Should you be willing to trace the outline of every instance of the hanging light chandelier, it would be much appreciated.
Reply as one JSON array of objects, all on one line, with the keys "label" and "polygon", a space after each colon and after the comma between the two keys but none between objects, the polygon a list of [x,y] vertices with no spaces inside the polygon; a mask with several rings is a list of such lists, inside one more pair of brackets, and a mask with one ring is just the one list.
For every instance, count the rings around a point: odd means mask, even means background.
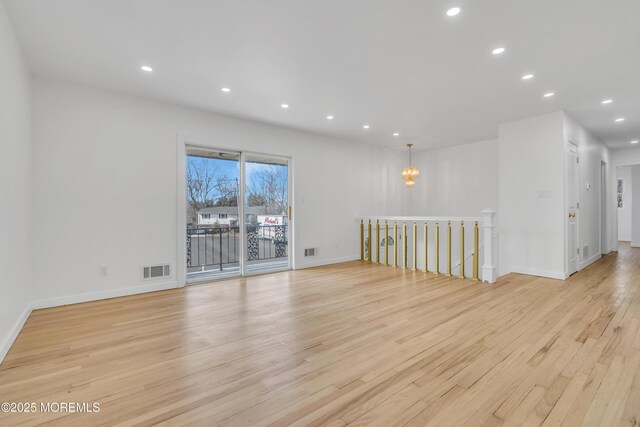
[{"label": "hanging light chandelier", "polygon": [[402,176],[405,181],[405,186],[409,188],[413,188],[415,184],[415,178],[419,176],[419,170],[412,166],[411,157],[411,151],[413,144],[407,144],[409,151],[409,166],[402,169]]}]

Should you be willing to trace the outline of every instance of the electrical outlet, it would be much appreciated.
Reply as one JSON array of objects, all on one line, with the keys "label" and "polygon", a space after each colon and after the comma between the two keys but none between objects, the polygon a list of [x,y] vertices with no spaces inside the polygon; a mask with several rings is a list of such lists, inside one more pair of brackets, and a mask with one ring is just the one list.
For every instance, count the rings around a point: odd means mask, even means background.
[{"label": "electrical outlet", "polygon": [[99,271],[99,275],[102,277],[106,277],[109,275],[108,266],[104,265],[101,265]]}]

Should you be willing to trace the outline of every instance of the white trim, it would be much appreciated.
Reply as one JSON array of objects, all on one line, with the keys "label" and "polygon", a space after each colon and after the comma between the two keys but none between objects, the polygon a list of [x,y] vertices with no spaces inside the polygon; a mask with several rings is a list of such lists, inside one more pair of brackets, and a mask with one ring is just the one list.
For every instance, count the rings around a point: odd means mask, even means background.
[{"label": "white trim", "polygon": [[594,263],[602,258],[602,254],[598,253],[596,254],[584,261],[580,263],[579,268],[581,270]]},{"label": "white trim", "polygon": [[34,301],[30,303],[22,314],[17,320],[9,335],[5,339],[0,348],[0,364],[3,361],[33,310],[56,307],[80,303],[96,301],[113,298],[133,295],[178,288],[181,286],[175,281],[161,282],[140,286],[104,291],[79,294]]},{"label": "white trim", "polygon": [[291,209],[291,216],[287,210],[289,229],[288,241],[289,249],[288,257],[289,259],[289,269],[296,269],[296,252],[295,227],[297,215],[295,201],[294,162],[295,164],[293,156],[288,158],[288,202]]},{"label": "white trim", "polygon": [[523,274],[554,279],[564,280],[568,277],[566,273],[558,272],[546,271],[533,268],[525,268],[514,266],[509,270],[513,273]]},{"label": "white trim", "polygon": [[338,258],[326,259],[318,259],[306,261],[298,262],[299,265],[297,269],[301,269],[317,267],[326,265],[342,263],[347,262],[360,260],[360,255],[355,256],[347,256]]},{"label": "white trim", "polygon": [[225,273],[213,273],[213,274],[200,277],[193,278],[189,280],[188,285],[189,286],[197,285],[214,282],[224,280],[236,279],[241,277],[238,271],[227,272]]},{"label": "white trim", "polygon": [[32,305],[34,304],[29,304],[26,308],[22,314],[16,321],[11,331],[5,339],[0,348],[0,364],[2,363],[16,339],[32,311]]},{"label": "white trim", "polygon": [[[186,263],[186,215],[185,205],[186,195],[186,170],[187,146],[200,149],[227,152],[240,155],[239,165],[240,169],[240,199],[245,200],[244,194],[245,190],[245,159],[247,155],[257,155],[270,157],[286,161],[288,170],[288,187],[289,204],[295,212],[295,207],[293,201],[293,156],[269,153],[265,153],[239,148],[234,149],[220,148],[210,140],[192,137],[182,134],[178,134],[176,143],[177,171],[177,186],[176,197],[177,219],[177,254],[176,267],[177,287],[183,287],[187,284]],[[245,263],[247,257],[246,242],[246,236],[243,225],[245,217],[244,212],[244,202],[238,205],[239,215],[240,232],[242,239],[240,262],[240,268],[235,277],[248,276]],[[289,223],[289,242],[288,271],[295,267],[295,244],[294,233],[295,223],[290,218]],[[190,280],[188,284],[204,282]],[[206,281],[215,280],[207,277]],[[227,276],[223,278],[231,278]]]},{"label": "white trim", "polygon": [[361,216],[357,218],[358,221],[363,220],[378,220],[382,221],[386,220],[391,221],[440,221],[444,222],[449,221],[466,221],[470,222],[475,221],[482,222],[484,217],[439,217],[417,216]]},{"label": "white trim", "polygon": [[[240,235],[240,245],[239,274],[242,276],[246,276],[247,271],[248,249],[248,241],[245,210],[246,200],[246,158],[247,154],[244,152],[240,152],[239,165],[239,193],[237,203],[239,218],[238,223]],[[220,257],[222,260],[222,253],[220,253]]]},{"label": "white trim", "polygon": [[101,300],[144,293],[173,289],[180,287],[176,281],[168,281],[133,287],[79,294],[52,298],[34,301],[30,306],[33,310],[74,304]]},{"label": "white trim", "polygon": [[260,275],[267,274],[284,272],[292,270],[290,266],[288,264],[287,266],[281,267],[267,268],[263,269],[249,270],[242,276],[244,277],[258,276]]},{"label": "white trim", "polygon": [[178,134],[176,144],[176,155],[177,159],[176,163],[177,173],[176,201],[177,223],[177,250],[176,269],[177,287],[184,287],[186,284],[186,230],[186,210],[185,206],[186,196],[186,139]]}]

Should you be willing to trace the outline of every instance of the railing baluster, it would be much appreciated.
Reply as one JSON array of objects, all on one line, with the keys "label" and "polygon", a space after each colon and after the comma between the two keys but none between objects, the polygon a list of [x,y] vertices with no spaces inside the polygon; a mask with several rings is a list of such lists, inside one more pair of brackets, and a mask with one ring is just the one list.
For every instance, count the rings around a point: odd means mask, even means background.
[{"label": "railing baluster", "polygon": [[[201,266],[201,270],[204,271],[204,265],[201,264],[201,252],[202,254],[200,247],[200,235],[198,232],[198,265]],[[205,231],[205,246],[206,244],[206,228]]]},{"label": "railing baluster", "polygon": [[393,267],[397,267],[398,263],[397,243],[398,241],[398,232],[397,221],[394,220],[394,252],[393,263]]},{"label": "railing baluster", "polygon": [[428,267],[428,223],[426,220],[424,223],[424,270],[425,272],[429,272]]},{"label": "railing baluster", "polygon": [[379,220],[376,220],[376,263],[380,265],[380,225]]},{"label": "railing baluster", "polygon": [[403,268],[406,269],[407,267],[407,228],[406,221],[403,221],[403,230],[402,234],[403,240],[403,260],[402,258],[403,264]]},{"label": "railing baluster", "polygon": [[372,227],[371,220],[369,220],[368,223],[368,262],[372,262]]},{"label": "railing baluster", "polygon": [[473,280],[478,281],[479,279],[479,271],[478,273],[479,265],[479,232],[478,223],[476,220],[474,227],[474,243],[473,266]]},{"label": "railing baluster", "polygon": [[413,223],[413,270],[417,270],[417,224],[415,220]]},{"label": "railing baluster", "polygon": [[447,251],[448,255],[447,260],[447,276],[452,276],[452,247],[451,236],[452,234],[451,221],[448,221],[447,236]]},{"label": "railing baluster", "polygon": [[[220,228],[219,237],[220,235],[219,242],[219,248],[220,254],[219,252],[220,264],[220,271],[224,270],[223,269],[222,254],[222,231]],[[214,252],[213,248],[213,244],[212,247],[212,253]],[[213,263],[213,258],[212,261]]]},{"label": "railing baluster", "polygon": [[385,220],[385,235],[384,239],[385,243],[385,263],[388,267],[389,265],[389,250],[388,252],[389,246],[389,231],[388,222],[389,221]]},{"label": "railing baluster", "polygon": [[464,221],[461,221],[460,226],[460,264],[459,277],[463,279],[465,278],[465,253],[464,249],[465,244],[464,227]]},{"label": "railing baluster", "polygon": [[365,220],[361,219],[360,228],[360,251],[361,255],[360,257],[361,261],[364,261],[365,256],[364,247],[364,221]]},{"label": "railing baluster", "polygon": [[440,232],[439,225],[438,221],[436,221],[435,226],[435,269],[434,273],[437,275],[440,274]]}]

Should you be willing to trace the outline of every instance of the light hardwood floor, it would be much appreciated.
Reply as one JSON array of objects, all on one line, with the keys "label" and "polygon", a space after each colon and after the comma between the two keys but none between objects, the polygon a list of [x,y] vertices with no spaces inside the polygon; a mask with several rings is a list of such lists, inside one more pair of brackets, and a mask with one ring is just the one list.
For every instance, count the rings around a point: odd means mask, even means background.
[{"label": "light hardwood floor", "polygon": [[100,402],[98,414],[0,414],[0,425],[48,423],[63,425],[211,425],[232,426],[277,425],[431,425],[435,426],[562,425],[636,426],[640,420],[640,250],[622,246],[619,254],[611,254],[564,282],[513,274],[503,277],[494,286],[358,262],[221,282],[187,288],[37,311],[32,314],[0,369],[0,401],[33,402]]}]

